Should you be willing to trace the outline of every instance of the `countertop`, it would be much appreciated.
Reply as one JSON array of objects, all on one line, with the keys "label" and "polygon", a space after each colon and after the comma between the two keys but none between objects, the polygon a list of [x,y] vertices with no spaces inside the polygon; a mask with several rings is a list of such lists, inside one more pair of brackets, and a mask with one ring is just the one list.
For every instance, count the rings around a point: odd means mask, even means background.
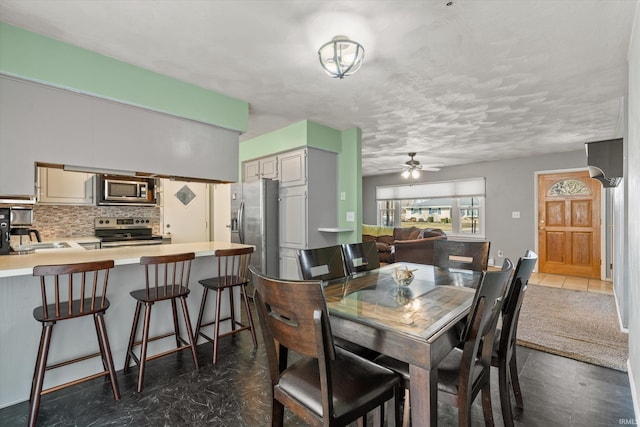
[{"label": "countertop", "polygon": [[70,247],[66,248],[37,250],[35,253],[22,255],[8,255],[0,256],[0,278],[31,275],[34,266],[41,265],[61,264],[85,262],[113,259],[116,265],[137,264],[142,256],[168,255],[194,251],[196,257],[213,256],[218,249],[225,249],[246,247],[247,245],[216,241],[155,245],[108,248],[96,250],[86,250],[79,243],[91,240],[82,239],[47,239],[53,242],[67,242]]}]

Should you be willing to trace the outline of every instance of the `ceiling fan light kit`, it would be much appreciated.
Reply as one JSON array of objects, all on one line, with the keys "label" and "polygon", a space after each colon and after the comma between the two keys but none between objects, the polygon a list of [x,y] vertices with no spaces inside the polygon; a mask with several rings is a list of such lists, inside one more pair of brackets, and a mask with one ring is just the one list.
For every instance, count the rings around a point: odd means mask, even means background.
[{"label": "ceiling fan light kit", "polygon": [[357,42],[350,40],[347,36],[337,35],[332,38],[332,40],[324,44],[318,51],[319,58],[321,65],[327,74],[335,78],[343,79],[346,76],[353,74],[359,70],[363,61],[365,52],[363,46]]}]

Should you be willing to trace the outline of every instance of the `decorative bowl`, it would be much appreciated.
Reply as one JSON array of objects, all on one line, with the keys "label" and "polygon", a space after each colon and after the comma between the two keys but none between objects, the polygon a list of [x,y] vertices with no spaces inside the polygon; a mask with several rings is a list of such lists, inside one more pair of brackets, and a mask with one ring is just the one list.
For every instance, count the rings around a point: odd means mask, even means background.
[{"label": "decorative bowl", "polygon": [[412,282],[414,278],[413,271],[417,270],[410,270],[405,267],[404,269],[400,268],[396,268],[392,276],[396,284],[400,286],[409,286]]}]

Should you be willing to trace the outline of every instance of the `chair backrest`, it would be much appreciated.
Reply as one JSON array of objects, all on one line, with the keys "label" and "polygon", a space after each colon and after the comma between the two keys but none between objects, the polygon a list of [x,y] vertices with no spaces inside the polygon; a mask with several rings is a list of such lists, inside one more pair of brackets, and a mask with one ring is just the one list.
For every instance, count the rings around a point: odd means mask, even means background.
[{"label": "chair backrest", "polygon": [[471,270],[476,271],[482,271],[487,269],[490,245],[489,241],[455,241],[442,239],[434,241],[434,265],[445,268],[454,268]]},{"label": "chair backrest", "polygon": [[346,276],[345,264],[342,249],[340,245],[319,248],[298,250],[298,259],[303,279],[308,280],[329,280]]},{"label": "chair backrest", "polygon": [[480,284],[476,291],[476,295],[469,314],[469,329],[464,337],[460,389],[467,390],[470,394],[476,380],[482,375],[488,375],[490,368],[496,329],[503,302],[506,289],[513,269],[513,265],[510,260],[506,259],[502,270],[496,271],[483,272],[483,276]]},{"label": "chair backrest", "polygon": [[145,271],[147,298],[151,297],[150,289],[155,289],[154,296],[159,299],[177,295],[184,289],[188,288],[191,265],[191,261],[195,258],[195,253],[186,253],[171,255],[141,257],[140,264],[145,266]]},{"label": "chair backrest", "polygon": [[352,274],[363,271],[367,271],[379,268],[380,264],[375,241],[367,241],[369,242],[345,244],[342,245],[343,254],[346,267],[348,274]]},{"label": "chair backrest", "polygon": [[[42,320],[59,320],[87,315],[104,310],[106,306],[106,295],[108,282],[109,270],[114,267],[114,260],[59,265],[42,265],[33,267],[33,276],[40,276],[41,292],[43,304],[42,311]],[[52,307],[48,307],[51,301]]]},{"label": "chair backrest", "polygon": [[218,279],[219,285],[226,286],[233,286],[247,283],[250,279],[249,270],[251,255],[254,251],[254,247],[244,247],[246,248],[226,249],[219,249],[214,252],[218,262]]},{"label": "chair backrest", "polygon": [[538,259],[537,254],[532,251],[527,250],[524,257],[520,258],[516,267],[506,295],[502,310],[502,320],[501,333],[499,343],[500,347],[499,352],[509,359],[508,354],[515,344],[517,332],[517,327],[521,305],[533,270]]}]

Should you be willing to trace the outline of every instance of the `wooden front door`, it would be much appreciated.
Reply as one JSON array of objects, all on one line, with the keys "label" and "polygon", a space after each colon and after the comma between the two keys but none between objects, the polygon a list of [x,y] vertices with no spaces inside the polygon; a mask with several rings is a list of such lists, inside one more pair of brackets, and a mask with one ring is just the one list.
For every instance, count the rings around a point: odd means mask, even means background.
[{"label": "wooden front door", "polygon": [[541,174],[538,178],[538,210],[539,268],[541,273],[548,273],[586,277],[600,278],[600,202],[601,186],[598,181],[590,178],[587,171],[552,174]]}]

